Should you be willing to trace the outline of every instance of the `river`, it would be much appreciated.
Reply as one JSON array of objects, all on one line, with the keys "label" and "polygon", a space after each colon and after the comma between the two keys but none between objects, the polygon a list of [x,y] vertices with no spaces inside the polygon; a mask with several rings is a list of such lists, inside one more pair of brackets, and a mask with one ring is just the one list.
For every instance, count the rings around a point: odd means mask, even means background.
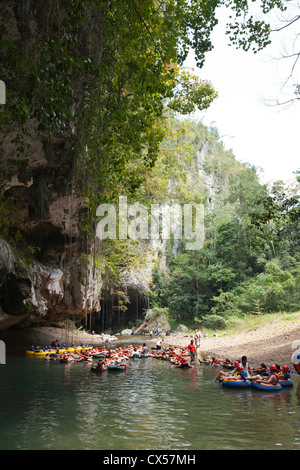
[{"label": "river", "polygon": [[0,416],[0,450],[26,449],[57,450],[134,450],[238,450],[255,449],[269,450],[276,449],[293,450],[300,449],[300,380],[296,376],[294,387],[280,392],[261,392],[254,390],[228,390],[213,381],[218,369],[202,365],[186,370],[176,368],[167,362],[151,358],[129,360],[126,372],[91,373],[89,363],[62,364],[38,358],[18,356],[8,356],[6,365],[1,365]]}]

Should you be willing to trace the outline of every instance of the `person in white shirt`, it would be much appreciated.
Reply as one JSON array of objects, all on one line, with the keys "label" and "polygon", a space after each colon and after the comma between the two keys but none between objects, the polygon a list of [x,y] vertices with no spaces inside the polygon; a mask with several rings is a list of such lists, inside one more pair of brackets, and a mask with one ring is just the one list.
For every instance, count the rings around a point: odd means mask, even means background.
[{"label": "person in white shirt", "polygon": [[245,356],[243,356],[240,364],[243,368],[245,373],[246,373],[248,377],[252,374],[252,371],[247,360],[247,357]]},{"label": "person in white shirt", "polygon": [[201,332],[197,329],[195,329],[194,339],[195,351],[195,359],[197,360],[198,357],[200,352],[200,340],[202,336]]}]

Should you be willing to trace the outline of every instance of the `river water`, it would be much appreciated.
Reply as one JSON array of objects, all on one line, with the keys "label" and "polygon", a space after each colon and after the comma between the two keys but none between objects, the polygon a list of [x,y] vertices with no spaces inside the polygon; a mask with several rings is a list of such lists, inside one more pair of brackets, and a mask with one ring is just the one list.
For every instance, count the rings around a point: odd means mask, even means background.
[{"label": "river water", "polygon": [[91,373],[89,363],[62,364],[38,358],[9,356],[6,365],[1,365],[0,416],[0,449],[83,450],[233,450],[277,449],[292,450],[300,449],[300,380],[296,376],[293,389],[285,389],[281,392],[261,392],[249,389],[241,390],[228,390],[213,382],[218,369],[200,365],[192,369],[185,370],[176,368],[167,362],[151,358],[129,360],[126,372]]}]

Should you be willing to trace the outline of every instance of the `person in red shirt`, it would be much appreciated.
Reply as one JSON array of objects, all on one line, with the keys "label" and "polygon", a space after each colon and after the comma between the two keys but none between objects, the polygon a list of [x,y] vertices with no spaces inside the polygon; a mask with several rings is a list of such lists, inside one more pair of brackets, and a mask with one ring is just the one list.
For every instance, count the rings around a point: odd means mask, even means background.
[{"label": "person in red shirt", "polygon": [[190,354],[191,360],[192,363],[195,359],[195,348],[194,341],[193,338],[188,346],[188,350]]}]

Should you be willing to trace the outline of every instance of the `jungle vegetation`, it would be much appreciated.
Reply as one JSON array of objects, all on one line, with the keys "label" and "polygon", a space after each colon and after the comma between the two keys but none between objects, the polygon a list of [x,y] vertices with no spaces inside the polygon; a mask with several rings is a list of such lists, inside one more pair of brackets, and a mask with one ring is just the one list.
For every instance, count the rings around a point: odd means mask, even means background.
[{"label": "jungle vegetation", "polygon": [[[31,151],[27,138],[39,136],[45,146],[57,136],[68,136],[67,153],[72,156],[72,178],[68,189],[89,208],[80,220],[81,230],[91,240],[95,239],[96,211],[100,203],[117,203],[119,195],[126,195],[129,201],[150,205],[154,203],[203,204],[205,209],[205,239],[203,247],[197,251],[186,251],[183,242],[168,241],[159,255],[163,260],[154,271],[149,295],[150,305],[167,308],[173,317],[190,322],[223,322],[232,315],[275,310],[299,310],[300,259],[299,254],[299,178],[294,188],[277,181],[271,188],[261,184],[255,168],[238,162],[232,153],[224,149],[216,129],[208,129],[200,123],[187,119],[193,111],[206,109],[217,96],[214,85],[183,67],[189,52],[193,52],[200,72],[206,56],[213,47],[210,34],[217,23],[218,8],[227,8],[230,14],[226,33],[229,43],[237,47],[258,52],[270,43],[272,29],[268,15],[273,12],[285,12],[289,6],[281,0],[265,0],[250,2],[243,0],[64,0],[60,2],[30,2],[22,25],[47,17],[40,32],[20,47],[10,36],[5,24],[0,27],[1,78],[7,87],[7,103],[0,111],[0,132],[3,137],[11,136],[17,151],[13,162],[21,177]],[[120,292],[120,278],[124,270],[142,266],[150,244],[119,240],[106,240],[95,257],[95,264],[110,292]],[[11,228],[11,212],[4,195],[0,193],[2,238],[8,233],[18,234],[11,241],[17,246],[22,236],[22,227]],[[84,40],[87,20],[91,19],[98,43],[88,52]],[[5,181],[5,169],[0,164],[0,175]],[[39,216],[48,215],[42,209]]]}]

